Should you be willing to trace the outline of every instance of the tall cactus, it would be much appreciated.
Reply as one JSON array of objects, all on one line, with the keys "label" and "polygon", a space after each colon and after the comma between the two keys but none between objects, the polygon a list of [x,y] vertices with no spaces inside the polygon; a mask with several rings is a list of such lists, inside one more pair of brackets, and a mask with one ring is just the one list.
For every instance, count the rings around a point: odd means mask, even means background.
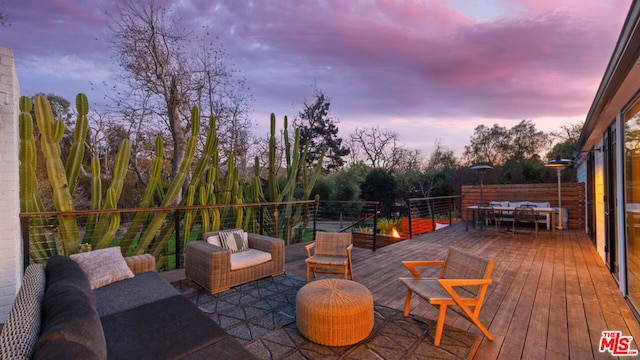
[{"label": "tall cactus", "polygon": [[[149,179],[142,199],[139,205],[142,209],[154,206],[154,195],[158,187],[161,187],[161,182],[162,166],[164,151],[164,144],[162,138],[158,137],[155,142],[155,156],[153,160]],[[142,230],[145,224],[152,215],[150,212],[137,212],[131,224],[124,235],[120,245],[124,254],[128,254],[131,246],[135,239]]]},{"label": "tall cactus", "polygon": [[[185,181],[195,153],[197,141],[197,135],[199,131],[199,112],[197,107],[191,108],[191,117],[192,131],[186,147],[185,156],[179,168],[178,172],[175,176],[168,189],[161,205],[162,207],[170,206],[175,200],[180,192]],[[146,253],[154,238],[162,226],[168,214],[168,211],[161,211],[155,215],[140,237],[137,247],[133,254],[140,255]],[[151,251],[152,255],[158,254],[163,244],[158,242]]]},{"label": "tall cactus", "polygon": [[[36,147],[33,132],[33,120],[31,115],[32,103],[28,97],[24,96],[20,98],[19,105],[20,110],[19,119],[20,146],[19,155],[20,162],[19,171],[20,187],[19,191],[20,195],[20,212],[40,212],[45,210],[39,194],[39,187],[36,175]],[[43,233],[35,233],[30,235],[30,247],[34,256],[33,257],[37,259],[46,259],[53,254],[50,250],[53,240],[48,236]],[[33,218],[29,220],[34,227],[41,228],[45,227],[45,221],[41,218]],[[43,244],[49,244],[44,247]]]},{"label": "tall cactus", "polygon": [[[60,212],[68,212],[73,211],[73,207],[72,196],[69,190],[69,185],[61,158],[59,142],[63,136],[64,130],[64,124],[59,121],[54,121],[53,114],[49,103],[45,96],[35,96],[35,109],[36,121],[41,134],[41,150],[45,158],[48,177],[53,193],[55,209]],[[74,215],[58,215],[59,227],[59,232],[62,245],[62,250],[64,254],[68,254],[74,251],[78,242],[78,227]]]},{"label": "tall cactus", "polygon": [[[296,128],[293,147],[290,142],[288,132],[288,120],[285,115],[284,126],[285,159],[287,164],[286,181],[281,190],[278,184],[275,164],[276,150],[275,114],[271,114],[271,130],[269,142],[269,167],[268,182],[270,201],[274,202],[291,201],[295,200],[295,192],[296,186],[301,186],[303,191],[302,201],[308,199],[312,188],[322,167],[322,160],[325,153],[324,148],[320,159],[312,171],[309,179],[306,167],[306,156],[309,144],[301,145],[300,140],[300,131]],[[288,204],[266,212],[265,219],[268,223],[270,230],[274,236],[283,237],[288,245],[293,241],[293,230],[300,222],[303,215],[299,204],[294,210],[293,205]],[[299,184],[298,177],[299,173],[305,182]],[[300,146],[305,146],[304,151],[300,152]],[[258,164],[256,159],[256,168]]]},{"label": "tall cactus", "polygon": [[[92,172],[91,187],[91,197],[90,210],[96,210],[100,209],[102,202],[102,186],[100,166],[100,161],[98,157],[93,157],[91,163]],[[87,223],[85,233],[85,242],[88,239],[93,239],[94,231],[99,218],[98,214],[90,214],[87,218]],[[88,241],[91,243],[93,241]]]},{"label": "tall cactus", "polygon": [[[117,208],[117,204],[121,195],[125,177],[128,167],[131,151],[131,142],[126,139],[121,141],[117,154],[111,185],[107,190],[107,195],[106,200],[103,206],[104,210],[113,210]],[[120,213],[107,213],[99,216],[93,234],[87,234],[93,237],[87,237],[88,242],[92,244],[96,248],[103,248],[109,245],[115,233],[112,229],[115,223],[119,224],[120,218]]]},{"label": "tall cactus", "polygon": [[69,184],[69,192],[73,195],[84,156],[85,142],[88,131],[88,120],[87,116],[89,109],[87,97],[83,94],[78,94],[76,98],[76,106],[78,114],[75,126],[74,137],[70,152],[66,162],[65,171]]}]

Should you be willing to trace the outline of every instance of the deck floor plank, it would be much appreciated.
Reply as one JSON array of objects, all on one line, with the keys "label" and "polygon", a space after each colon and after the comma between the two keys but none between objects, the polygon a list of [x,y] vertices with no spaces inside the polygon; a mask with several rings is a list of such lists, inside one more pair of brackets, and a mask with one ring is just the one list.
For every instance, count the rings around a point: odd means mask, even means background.
[{"label": "deck floor plank", "polygon": [[[551,359],[600,359],[611,358],[610,354],[597,351],[601,334],[605,330],[619,330],[634,337],[632,348],[639,349],[640,324],[586,233],[578,230],[558,230],[553,238],[549,231],[541,230],[537,238],[528,233],[514,235],[509,232],[496,232],[492,226],[482,230],[466,230],[462,223],[373,251],[353,248],[354,279],[369,288],[376,303],[398,309],[404,309],[406,289],[397,279],[411,275],[400,263],[404,260],[428,260],[443,259],[448,247],[455,246],[496,260],[496,266],[480,317],[495,339],[490,342],[467,320],[451,311],[447,313],[446,324],[477,333],[482,337],[482,342],[474,356],[475,360],[494,359],[542,358]],[[306,271],[304,243],[286,246],[285,271],[304,278]],[[437,309],[413,295],[410,313],[436,320]],[[424,274],[436,276],[438,269],[433,269]],[[336,275],[318,274],[318,279]]]},{"label": "deck floor plank", "polygon": [[[602,330],[621,330],[624,335],[634,336],[633,348],[637,349],[640,338],[640,325],[585,232],[574,230],[557,230],[555,238],[546,230],[541,230],[537,239],[530,233],[512,235],[509,231],[496,233],[494,228],[465,231],[464,224],[459,224],[376,250],[353,249],[353,259],[355,280],[367,286],[372,292],[377,303],[403,310],[406,290],[396,279],[409,275],[400,262],[404,260],[423,260],[442,259],[449,245],[456,246],[496,260],[493,276],[494,283],[490,286],[480,317],[494,337],[493,342],[484,338],[473,359],[523,358],[570,359],[597,359],[611,357],[596,351]],[[287,246],[286,271],[305,277],[304,243]],[[415,297],[411,303],[411,313],[433,319],[437,317],[437,309]],[[446,324],[482,334],[465,319],[449,311]],[[318,274],[319,278],[332,275]]]}]

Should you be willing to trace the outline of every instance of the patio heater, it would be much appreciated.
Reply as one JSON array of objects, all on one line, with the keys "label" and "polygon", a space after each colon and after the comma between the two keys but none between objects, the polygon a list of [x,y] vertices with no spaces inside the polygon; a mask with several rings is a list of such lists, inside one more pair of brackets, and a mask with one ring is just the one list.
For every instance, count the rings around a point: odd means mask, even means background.
[{"label": "patio heater", "polygon": [[480,181],[480,202],[479,206],[483,206],[483,182],[485,174],[488,169],[492,169],[494,167],[487,165],[476,165],[469,168],[477,171]]},{"label": "patio heater", "polygon": [[559,153],[556,153],[555,159],[544,163],[545,167],[551,168],[555,168],[557,173],[558,195],[558,215],[559,221],[556,228],[560,229],[564,229],[563,222],[563,217],[561,199],[561,173],[564,168],[572,164],[572,160],[560,158]]}]

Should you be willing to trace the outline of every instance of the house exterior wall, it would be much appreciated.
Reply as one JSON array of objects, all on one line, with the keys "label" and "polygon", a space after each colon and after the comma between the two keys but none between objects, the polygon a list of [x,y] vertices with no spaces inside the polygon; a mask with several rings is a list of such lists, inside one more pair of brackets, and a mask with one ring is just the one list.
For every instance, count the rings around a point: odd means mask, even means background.
[{"label": "house exterior wall", "polygon": [[23,266],[19,214],[19,152],[18,113],[19,89],[13,53],[10,49],[0,47],[0,167],[3,171],[0,171],[0,323],[5,323],[20,285]]}]

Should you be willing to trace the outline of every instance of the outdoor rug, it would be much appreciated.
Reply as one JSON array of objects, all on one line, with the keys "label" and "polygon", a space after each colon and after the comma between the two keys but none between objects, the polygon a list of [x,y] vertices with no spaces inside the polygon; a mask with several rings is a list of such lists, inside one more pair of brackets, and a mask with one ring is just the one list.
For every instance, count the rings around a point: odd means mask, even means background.
[{"label": "outdoor rug", "polygon": [[211,295],[190,281],[184,281],[174,286],[183,294],[239,341],[249,350],[261,359],[460,359],[470,359],[479,345],[479,337],[473,333],[445,325],[441,344],[438,348],[433,345],[435,321],[411,315],[405,319],[402,311],[379,305],[374,305],[374,330],[365,340],[350,346],[332,347],[315,344],[302,336],[296,327],[295,316],[295,299],[297,292],[305,283],[304,279],[286,273],[279,276],[271,277],[236,287],[222,293]]}]

